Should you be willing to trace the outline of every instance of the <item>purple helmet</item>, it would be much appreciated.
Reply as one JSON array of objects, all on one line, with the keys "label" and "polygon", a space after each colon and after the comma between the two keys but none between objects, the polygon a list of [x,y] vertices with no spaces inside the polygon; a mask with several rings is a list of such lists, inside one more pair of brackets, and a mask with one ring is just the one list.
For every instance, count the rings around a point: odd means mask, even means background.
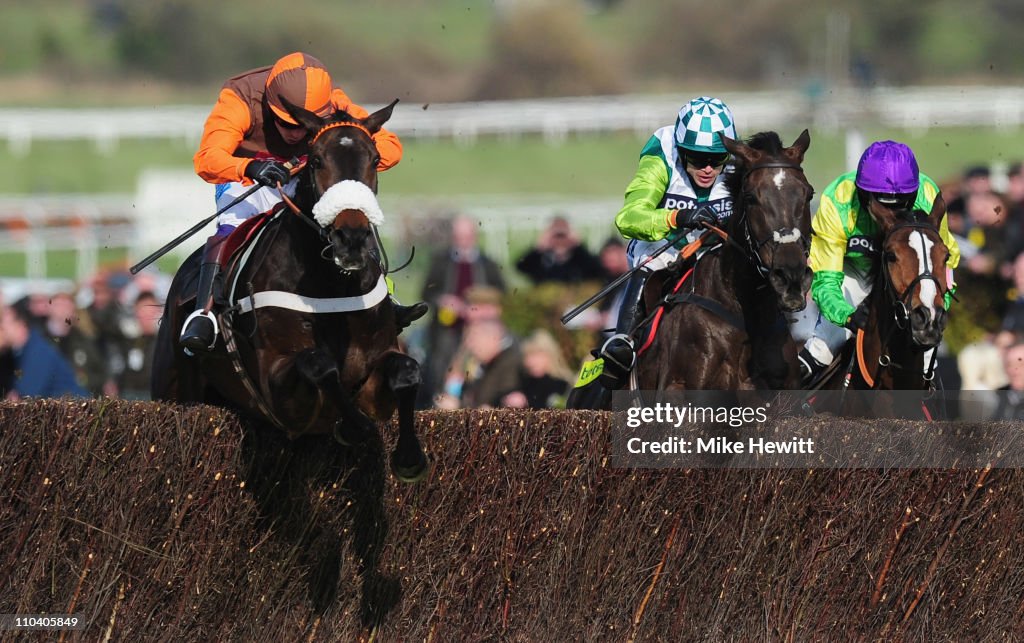
[{"label": "purple helmet", "polygon": [[868,192],[879,194],[916,194],[919,188],[919,167],[913,152],[907,145],[889,140],[872,143],[863,153],[858,164],[855,183],[857,187]]}]

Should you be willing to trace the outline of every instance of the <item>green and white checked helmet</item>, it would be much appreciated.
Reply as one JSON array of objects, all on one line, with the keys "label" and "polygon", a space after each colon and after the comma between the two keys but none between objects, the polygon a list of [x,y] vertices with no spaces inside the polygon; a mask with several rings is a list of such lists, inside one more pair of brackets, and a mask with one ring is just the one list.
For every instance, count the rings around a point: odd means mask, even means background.
[{"label": "green and white checked helmet", "polygon": [[708,153],[721,153],[728,152],[715,133],[720,132],[732,139],[737,139],[733,116],[729,108],[720,99],[703,96],[691,100],[680,109],[675,126],[675,141],[677,146],[692,151]]}]

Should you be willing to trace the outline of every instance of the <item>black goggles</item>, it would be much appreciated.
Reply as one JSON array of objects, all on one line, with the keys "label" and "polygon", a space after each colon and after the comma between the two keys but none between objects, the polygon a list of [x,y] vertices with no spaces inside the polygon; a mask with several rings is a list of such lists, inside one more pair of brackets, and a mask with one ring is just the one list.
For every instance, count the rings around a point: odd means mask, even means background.
[{"label": "black goggles", "polygon": [[276,118],[277,122],[283,129],[290,130],[297,130],[305,128],[300,124],[294,124],[286,121],[280,118]]},{"label": "black goggles", "polygon": [[916,201],[916,193],[901,194],[885,193],[873,193],[874,199],[883,205],[894,210],[910,210]]},{"label": "black goggles", "polygon": [[704,153],[685,150],[683,153],[685,163],[690,166],[696,169],[702,169],[709,166],[713,168],[717,168],[723,166],[727,161],[729,157],[729,153]]}]

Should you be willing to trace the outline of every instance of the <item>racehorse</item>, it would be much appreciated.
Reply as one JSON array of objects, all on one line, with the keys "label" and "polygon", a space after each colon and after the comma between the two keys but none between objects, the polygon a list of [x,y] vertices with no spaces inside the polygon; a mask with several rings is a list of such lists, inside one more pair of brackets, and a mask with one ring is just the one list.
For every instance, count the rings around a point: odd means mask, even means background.
[{"label": "racehorse", "polygon": [[724,144],[737,161],[734,173],[727,179],[733,195],[733,212],[724,229],[729,239],[717,250],[700,256],[680,289],[665,295],[664,288],[675,289],[683,274],[666,274],[660,282],[651,279],[645,292],[647,310],[653,311],[664,301],[667,305],[652,340],[641,349],[635,371],[638,390],[744,390],[756,388],[786,389],[797,386],[796,346],[783,313],[803,310],[812,275],[807,265],[810,228],[809,202],[814,192],[800,167],[811,138],[806,130],[786,149],[775,132],[756,133],[746,144],[723,137]]},{"label": "racehorse", "polygon": [[397,478],[411,483],[425,475],[428,463],[414,429],[414,403],[421,373],[418,363],[399,349],[395,319],[371,224],[384,221],[376,200],[378,152],[371,137],[390,117],[396,102],[360,120],[341,110],[325,119],[288,103],[287,110],[312,135],[306,166],[300,173],[294,201],[296,212],[280,206],[253,235],[254,239],[232,259],[224,274],[226,299],[218,316],[222,339],[208,356],[187,356],[178,341],[181,325],[193,307],[200,250],[186,261],[173,279],[157,341],[153,387],[154,398],[183,402],[206,402],[228,406],[249,418],[279,427],[290,439],[309,434],[333,434],[340,443],[363,442],[378,421],[386,421],[398,410],[399,436],[390,461]]},{"label": "racehorse", "polygon": [[871,200],[869,211],[879,225],[882,238],[880,256],[871,291],[867,296],[868,319],[865,326],[844,349],[843,356],[823,385],[823,389],[844,389],[850,386],[856,389],[889,390],[924,390],[932,387],[935,367],[933,350],[926,364],[926,353],[940,344],[948,318],[943,301],[949,288],[945,266],[951,253],[938,232],[945,209],[943,199],[937,197],[929,214],[919,210],[893,211]]},{"label": "racehorse", "polygon": [[[785,314],[803,310],[812,275],[807,263],[810,238],[810,200],[814,193],[800,166],[811,139],[805,129],[790,147],[784,147],[776,132],[760,132],[744,143],[719,135],[735,160],[735,170],[726,180],[733,198],[733,212],[724,229],[725,241],[699,256],[695,263],[678,260],[673,269],[652,274],[645,288],[643,301],[651,327],[640,347],[630,386],[641,391],[684,390],[738,390],[798,388],[799,378],[796,356],[798,346],[790,335]],[[568,405],[578,408],[608,406],[611,396],[595,391],[596,384],[573,389]]]}]

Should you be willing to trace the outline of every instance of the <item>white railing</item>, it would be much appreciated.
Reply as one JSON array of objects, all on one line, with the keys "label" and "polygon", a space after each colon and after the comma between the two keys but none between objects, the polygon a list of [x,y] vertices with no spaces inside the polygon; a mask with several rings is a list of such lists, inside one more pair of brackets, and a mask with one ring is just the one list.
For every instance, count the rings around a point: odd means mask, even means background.
[{"label": "white railing", "polygon": [[[740,132],[791,125],[842,129],[866,122],[919,130],[948,126],[981,126],[1013,129],[1024,123],[1024,87],[925,87],[863,91],[844,88],[815,97],[796,91],[720,93],[735,113]],[[469,144],[480,136],[539,135],[554,143],[570,135],[615,131],[633,131],[642,136],[669,122],[688,95],[625,95],[613,96],[439,104],[400,103],[388,127],[403,137],[450,138]],[[112,152],[121,138],[180,138],[196,143],[210,106],[164,106],[148,108],[61,109],[0,108],[0,138],[5,139],[14,154],[25,154],[36,140],[93,140],[101,151]]]}]

